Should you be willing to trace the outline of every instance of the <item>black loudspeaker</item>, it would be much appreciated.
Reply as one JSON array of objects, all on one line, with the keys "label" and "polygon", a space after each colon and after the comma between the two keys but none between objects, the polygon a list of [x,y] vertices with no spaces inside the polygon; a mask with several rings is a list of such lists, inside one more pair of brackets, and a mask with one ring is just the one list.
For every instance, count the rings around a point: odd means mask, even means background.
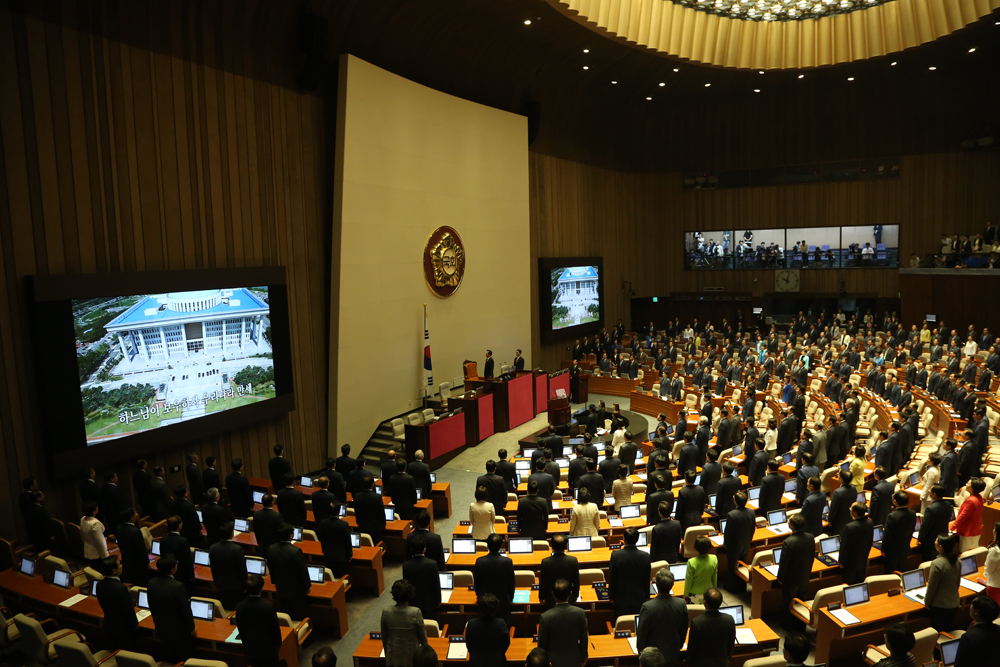
[{"label": "black loudspeaker", "polygon": [[541,105],[538,101],[525,100],[521,106],[520,114],[528,117],[528,142],[530,147],[537,137],[540,127]]},{"label": "black loudspeaker", "polygon": [[296,83],[300,89],[307,91],[315,91],[319,86],[325,69],[328,23],[327,19],[313,13],[306,13],[301,16],[298,24],[296,45],[297,53],[297,60]]}]

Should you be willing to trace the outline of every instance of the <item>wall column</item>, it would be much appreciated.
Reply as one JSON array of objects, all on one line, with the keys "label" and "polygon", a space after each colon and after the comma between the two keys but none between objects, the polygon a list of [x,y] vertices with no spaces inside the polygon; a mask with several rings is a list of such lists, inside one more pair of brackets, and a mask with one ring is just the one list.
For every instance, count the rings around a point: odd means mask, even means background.
[{"label": "wall column", "polygon": [[131,359],[128,351],[125,345],[124,339],[120,331],[117,334],[119,342],[120,347],[123,355],[123,359],[127,365],[131,365]]},{"label": "wall column", "polygon": [[184,323],[180,324],[183,350],[185,358],[189,357],[189,352],[187,343],[186,332],[186,328]]},{"label": "wall column", "polygon": [[161,342],[163,346],[165,359],[169,360],[169,351],[165,337],[164,328],[160,325],[159,331]]},{"label": "wall column", "polygon": [[222,344],[223,354],[225,354],[227,347],[227,322],[225,318],[222,321],[223,326],[222,339]]}]

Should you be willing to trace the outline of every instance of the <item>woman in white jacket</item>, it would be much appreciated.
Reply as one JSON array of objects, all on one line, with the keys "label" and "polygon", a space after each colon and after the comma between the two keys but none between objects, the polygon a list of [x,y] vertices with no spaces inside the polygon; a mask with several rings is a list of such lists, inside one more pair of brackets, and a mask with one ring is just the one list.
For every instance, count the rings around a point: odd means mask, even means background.
[{"label": "woman in white jacket", "polygon": [[576,504],[573,508],[570,525],[570,536],[588,536],[597,537],[600,526],[599,509],[595,503],[591,502],[589,488],[580,488]]},{"label": "woman in white jacket", "polygon": [[964,356],[968,357],[972,357],[976,355],[978,351],[978,345],[975,341],[972,335],[969,335],[967,341],[962,350]]},{"label": "woman in white jacket", "polygon": [[82,539],[84,546],[84,558],[92,568],[98,569],[102,560],[109,557],[107,543],[104,533],[105,527],[96,517],[98,506],[95,501],[87,501],[83,507],[83,515],[80,524]]},{"label": "woman in white jacket", "polygon": [[488,493],[485,486],[479,486],[476,490],[475,495],[476,501],[470,504],[469,515],[472,530],[471,533],[472,537],[477,540],[486,540],[487,537],[495,532],[495,509],[492,503],[488,502]]}]

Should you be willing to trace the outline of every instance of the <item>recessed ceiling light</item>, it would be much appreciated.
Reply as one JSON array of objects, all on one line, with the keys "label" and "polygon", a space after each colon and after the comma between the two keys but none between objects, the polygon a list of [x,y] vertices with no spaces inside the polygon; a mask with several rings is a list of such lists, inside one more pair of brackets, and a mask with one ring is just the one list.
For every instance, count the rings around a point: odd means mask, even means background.
[{"label": "recessed ceiling light", "polygon": [[646,98],[647,101],[652,100],[652,97],[648,96]]},{"label": "recessed ceiling light", "polygon": [[976,49],[977,48],[973,47],[968,50],[969,53],[972,53],[976,51]]},{"label": "recessed ceiling light", "polygon": [[896,60],[895,62],[894,60],[891,64],[891,66],[896,66],[897,64]]},{"label": "recessed ceiling light", "polygon": [[673,72],[679,72],[679,69],[674,67]]},{"label": "recessed ceiling light", "polygon": [[933,71],[937,69],[936,68],[935,66],[931,66],[930,65],[929,70]]},{"label": "recessed ceiling light", "polygon": [[711,85],[711,83],[707,83],[706,82],[705,87],[710,87]]},{"label": "recessed ceiling light", "polygon": [[583,66],[584,71],[585,70],[587,70],[590,68],[587,66]]},{"label": "recessed ceiling light", "polygon": [[847,81],[851,82],[855,80],[855,78],[853,77],[849,77],[848,76]]},{"label": "recessed ceiling light", "polygon": [[584,54],[585,53],[589,53],[589,49],[583,49]]},{"label": "recessed ceiling light", "polygon": [[766,72],[763,70],[759,70],[759,74],[763,74]]},{"label": "recessed ceiling light", "polygon": [[665,82],[660,82],[658,85],[661,87],[664,87],[665,86]]},{"label": "recessed ceiling light", "polygon": [[525,21],[524,19],[524,25],[531,25],[531,21],[530,19],[526,19]]},{"label": "recessed ceiling light", "polygon": [[754,89],[753,92],[758,93],[762,92],[761,91],[760,89]]},{"label": "recessed ceiling light", "polygon": [[803,79],[804,78],[804,74],[800,74],[798,77],[799,79]]},{"label": "recessed ceiling light", "polygon": [[617,82],[618,81],[614,80],[610,82],[613,84],[617,84]]}]

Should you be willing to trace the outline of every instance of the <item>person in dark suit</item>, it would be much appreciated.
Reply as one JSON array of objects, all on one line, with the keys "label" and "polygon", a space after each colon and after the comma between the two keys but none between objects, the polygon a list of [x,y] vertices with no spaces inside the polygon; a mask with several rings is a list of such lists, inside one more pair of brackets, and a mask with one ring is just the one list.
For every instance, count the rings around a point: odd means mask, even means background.
[{"label": "person in dark suit", "polygon": [[960,461],[958,453],[955,451],[957,447],[957,441],[953,438],[947,438],[944,443],[944,448],[945,452],[940,465],[940,471],[941,471],[939,484],[945,488],[949,496],[959,487],[958,470]]},{"label": "person in dark suit", "polygon": [[498,454],[496,472],[504,481],[508,493],[516,493],[517,487],[517,472],[514,463],[508,460],[508,453],[506,449],[499,449]]},{"label": "person in dark suit", "polygon": [[865,579],[870,551],[873,543],[874,525],[870,519],[866,516],[867,512],[865,505],[856,501],[851,507],[851,514],[852,520],[840,531],[841,539],[841,546],[839,556],[839,563],[843,569],[844,583],[850,585],[861,583]]},{"label": "person in dark suit", "polygon": [[700,484],[705,492],[706,497],[717,493],[717,487],[722,475],[722,466],[718,462],[720,451],[717,449],[711,449],[708,453],[708,461],[704,464],[701,475]]},{"label": "person in dark suit", "polygon": [[214,456],[210,455],[205,459],[206,467],[202,472],[202,476],[203,486],[206,491],[211,488],[222,489],[222,481],[221,477],[215,468],[216,460]]},{"label": "person in dark suit", "polygon": [[750,545],[756,528],[756,519],[754,511],[746,507],[748,500],[748,494],[741,490],[734,495],[735,508],[728,512],[726,516],[727,520],[723,543],[727,556],[727,578],[726,589],[736,593],[743,593],[746,589],[746,583],[736,575],[736,561],[748,562]]},{"label": "person in dark suit", "polygon": [[307,512],[305,504],[304,494],[294,487],[294,478],[291,473],[286,473],[283,488],[277,492],[277,499],[278,509],[284,521],[292,526],[302,527],[306,526]]},{"label": "person in dark suit", "polygon": [[656,525],[660,519],[657,509],[662,501],[668,504],[668,517],[673,510],[675,498],[671,489],[672,483],[672,474],[669,469],[661,468],[651,472],[647,479],[653,484],[655,490],[646,496],[646,510],[647,524]]},{"label": "person in dark suit", "polygon": [[542,613],[539,626],[538,647],[546,651],[552,667],[579,667],[587,662],[589,642],[587,617],[584,610],[570,604],[570,600],[575,596],[577,589],[570,581],[560,578],[554,582],[552,595],[556,604]]},{"label": "person in dark suit", "polygon": [[218,591],[223,608],[227,610],[235,610],[247,584],[247,571],[245,558],[242,547],[232,541],[233,535],[233,522],[228,522],[219,528],[220,540],[209,548],[209,558],[213,582]]},{"label": "person in dark suit", "polygon": [[708,501],[706,491],[701,485],[695,485],[696,471],[688,471],[685,475],[686,485],[678,491],[675,515],[680,520],[682,534],[691,526],[702,525],[702,514]]},{"label": "person in dark suit", "polygon": [[520,349],[515,350],[515,356],[513,362],[513,371],[523,371],[525,362]]},{"label": "person in dark suit", "polygon": [[509,558],[500,554],[503,543],[503,536],[493,533],[487,537],[486,542],[489,554],[479,557],[475,562],[474,569],[474,582],[477,595],[490,594],[494,595],[498,601],[497,616],[506,623],[509,621],[511,605],[515,589],[515,577],[513,561]]},{"label": "person in dark suit", "polygon": [[331,515],[333,504],[341,502],[336,495],[329,491],[329,479],[324,475],[315,480],[319,490],[314,491],[310,497],[315,524],[318,524]]},{"label": "person in dark suit", "polygon": [[527,496],[519,498],[517,511],[518,535],[530,537],[534,540],[545,540],[547,536],[548,517],[550,505],[544,498],[538,496],[538,483],[536,479],[528,482]]},{"label": "person in dark suit", "polygon": [[441,594],[438,564],[425,556],[426,545],[422,535],[418,535],[411,544],[413,555],[402,564],[402,577],[413,585],[415,591],[412,601],[412,605],[420,609],[422,615],[425,620],[432,620],[436,618],[437,609],[441,601]]},{"label": "person in dark suit", "polygon": [[681,524],[670,517],[673,502],[661,501],[656,507],[655,512],[659,519],[650,532],[650,553],[651,561],[665,560],[669,563],[676,563],[679,559],[679,550],[683,536]]},{"label": "person in dark suit", "polygon": [[583,436],[583,457],[586,459],[591,459],[596,462],[598,455],[597,447],[593,443],[593,436],[585,433]]},{"label": "person in dark suit", "polygon": [[332,458],[326,458],[325,468],[317,474],[313,476],[314,481],[322,477],[326,477],[328,481],[328,489],[341,503],[346,503],[347,499],[347,488],[346,481],[342,475],[336,469],[336,459]]},{"label": "person in dark suit", "polygon": [[642,606],[649,598],[649,584],[651,577],[651,555],[636,548],[639,537],[639,530],[632,526],[624,532],[624,545],[622,549],[612,552],[609,570],[609,597],[614,605],[616,616],[633,615],[639,613]]},{"label": "person in dark suit", "polygon": [[194,567],[190,541],[185,537],[182,518],[176,515],[167,518],[168,534],[160,539],[161,560],[164,554],[173,554],[178,568],[174,574],[177,581],[182,582],[189,590],[194,577]]},{"label": "person in dark suit", "polygon": [[276,493],[284,488],[286,476],[291,474],[294,477],[291,465],[283,456],[284,446],[280,444],[276,444],[273,448],[275,456],[270,459],[268,465],[269,474],[272,484],[273,491]]},{"label": "person in dark suit", "polygon": [[163,645],[164,653],[172,663],[186,661],[190,656],[192,648],[193,638],[196,634],[196,627],[190,606],[187,588],[183,583],[175,579],[178,563],[176,557],[172,553],[161,555],[156,565],[159,576],[151,578],[147,590],[149,605],[155,627],[155,636]]},{"label": "person in dark suit", "polygon": [[341,446],[341,456],[336,459],[335,466],[336,470],[347,480],[352,472],[357,468],[357,464],[354,458],[350,457],[351,448],[351,444],[345,444]]},{"label": "person in dark suit", "polygon": [[96,480],[96,471],[93,467],[89,467],[84,470],[84,478],[79,487],[79,494],[82,504],[91,501],[99,503],[100,497],[100,490]]},{"label": "person in dark suit", "polygon": [[686,605],[681,598],[673,596],[671,592],[675,580],[668,568],[662,568],[655,574],[656,597],[643,603],[639,613],[638,625],[636,629],[637,650],[641,653],[645,648],[652,647],[659,649],[665,659],[665,667],[681,667],[680,650],[686,639],[690,620]]},{"label": "person in dark suit", "polygon": [[830,535],[839,535],[844,526],[850,521],[850,509],[857,497],[857,491],[851,483],[853,476],[849,470],[841,470],[839,474],[841,480],[840,485],[833,493],[829,505],[829,513],[828,518]]},{"label": "person in dark suit", "polygon": [[682,447],[678,457],[677,468],[679,474],[683,474],[689,470],[696,470],[700,454],[698,447],[694,442],[694,434],[690,432],[685,432],[684,437],[685,444]]},{"label": "person in dark suit", "polygon": [[103,569],[108,574],[97,583],[97,599],[103,613],[103,621],[102,625],[107,643],[116,649],[134,651],[136,646],[135,635],[138,624],[135,607],[127,586],[120,579],[122,572],[122,563],[114,556],[104,559]]},{"label": "person in dark suit", "polygon": [[170,500],[165,481],[163,477],[164,471],[163,466],[156,466],[154,469],[154,475],[150,483],[150,495],[152,503],[152,517],[157,521],[165,520],[170,512]]},{"label": "person in dark suit", "polygon": [[996,648],[1000,639],[1000,626],[996,625],[995,621],[1000,615],[1000,605],[990,597],[980,595],[973,599],[970,612],[973,623],[972,627],[961,637],[956,657],[955,667],[969,667],[988,664],[989,655],[996,657]]},{"label": "person in dark suit", "polygon": [[312,585],[308,575],[305,558],[300,548],[292,544],[293,526],[284,522],[278,529],[277,535],[278,541],[270,546],[267,553],[267,565],[271,581],[276,587],[276,598],[286,612],[290,614],[293,620],[300,620],[306,617],[306,602]]},{"label": "person in dark suit", "polygon": [[882,467],[886,470],[890,470],[896,455],[893,448],[898,441],[889,442],[887,431],[881,431],[878,435],[878,440],[876,444],[874,460],[876,467]]},{"label": "person in dark suit", "polygon": [[127,583],[138,586],[145,586],[148,576],[149,563],[147,546],[141,530],[137,524],[139,517],[137,512],[131,507],[122,511],[118,528],[116,532],[116,539],[121,555],[122,576]]},{"label": "person in dark suit", "polygon": [[910,544],[916,523],[916,515],[914,511],[908,508],[909,498],[905,491],[899,490],[893,496],[893,511],[887,516],[883,525],[882,543],[881,547],[884,558],[885,570],[886,574],[905,571],[906,561],[911,552]]},{"label": "person in dark suit", "polygon": [[248,596],[236,606],[236,623],[247,661],[257,667],[278,667],[281,641],[280,627],[274,603],[261,597],[264,581],[262,577],[256,574],[250,574],[244,581]]},{"label": "person in dark suit", "polygon": [[699,426],[695,435],[695,443],[698,447],[699,453],[698,466],[704,466],[709,453],[709,444],[711,433],[709,423],[709,418],[703,416],[699,418]]},{"label": "person in dark suit", "polygon": [[895,492],[895,484],[887,480],[889,476],[888,472],[883,468],[877,467],[874,472],[874,476],[877,481],[872,490],[869,506],[869,515],[873,525],[883,525],[892,508],[892,497]]},{"label": "person in dark suit", "polygon": [[187,489],[182,485],[178,485],[174,490],[174,501],[172,505],[172,513],[180,518],[184,524],[181,533],[188,541],[190,545],[195,547],[200,546],[202,539],[202,526],[196,510],[194,506],[187,498]]},{"label": "person in dark suit", "polygon": [[398,472],[397,457],[395,450],[389,450],[387,453],[387,459],[380,464],[380,478],[382,482],[383,490],[383,496],[391,498],[392,494],[391,482],[392,476]]},{"label": "person in dark suit", "polygon": [[348,493],[355,494],[364,489],[364,485],[363,480],[365,476],[370,474],[366,469],[366,460],[363,455],[359,455],[356,460],[356,468],[350,472],[346,480]]},{"label": "person in dark suit", "polygon": [[705,612],[691,620],[688,640],[687,663],[690,667],[727,667],[732,656],[736,639],[735,621],[730,615],[719,612],[722,601],[722,594],[717,588],[709,588],[704,595]]},{"label": "person in dark suit", "polygon": [[414,556],[413,542],[417,535],[421,535],[424,540],[426,557],[437,562],[440,571],[445,571],[445,564],[444,551],[441,536],[429,530],[432,515],[426,510],[419,510],[413,520],[414,528],[407,536],[406,545],[406,558]]},{"label": "person in dark suit", "polygon": [[[332,506],[333,511],[324,518],[316,527],[317,537],[321,545],[326,566],[338,580],[347,574],[353,552],[350,535],[350,525],[339,516],[341,504],[335,501]],[[408,541],[415,532],[408,534]]]},{"label": "person in dark suit", "polygon": [[407,471],[407,460],[400,457],[396,462],[397,472],[392,476],[390,485],[392,490],[391,499],[396,511],[401,519],[408,520],[412,519],[417,501],[417,488],[415,480]]},{"label": "person in dark suit", "polygon": [[803,501],[800,514],[805,522],[804,531],[815,536],[824,532],[822,515],[824,509],[827,505],[827,496],[821,490],[821,482],[819,477],[812,477],[808,480],[809,496]]},{"label": "person in dark suit", "polygon": [[143,459],[139,459],[136,463],[136,471],[133,475],[133,485],[142,514],[151,515],[153,510],[153,506],[152,497],[150,491],[150,484],[153,478],[147,470],[147,462]]},{"label": "person in dark suit", "polygon": [[[469,620],[465,630],[465,638],[471,664],[487,667],[506,667],[505,653],[511,643],[507,625],[500,612],[501,604],[496,595],[489,592],[483,593],[477,584],[477,599],[480,616]],[[483,561],[484,557],[476,563]]]},{"label": "person in dark suit", "polygon": [[610,442],[605,445],[605,458],[598,467],[598,472],[604,480],[604,494],[610,494],[614,482],[618,477],[618,471],[622,463],[618,458],[614,456],[614,449]]},{"label": "person in dark suit", "polygon": [[779,471],[781,464],[779,460],[772,459],[767,462],[768,472],[761,481],[760,486],[761,490],[758,500],[758,507],[763,512],[776,510],[781,508],[781,500],[784,492],[785,478]]},{"label": "person in dark suit", "polygon": [[50,517],[44,505],[45,497],[43,491],[36,490],[31,493],[32,504],[26,508],[25,521],[26,532],[36,554],[51,550],[51,546],[53,538]]},{"label": "person in dark suit", "polygon": [[945,498],[949,495],[949,491],[940,484],[933,486],[931,493],[932,503],[924,510],[918,535],[921,552],[921,561],[931,561],[937,556],[936,541],[938,536],[948,534],[949,523],[954,509],[952,504]]},{"label": "person in dark suit", "polygon": [[370,534],[373,544],[377,544],[383,540],[386,523],[383,499],[373,491],[374,479],[372,475],[366,472],[364,476],[364,490],[354,494],[353,500],[357,524],[359,532]]},{"label": "person in dark suit", "polygon": [[122,511],[127,506],[118,483],[118,475],[113,471],[109,471],[105,476],[105,482],[100,490],[98,502],[99,512],[99,519],[106,527],[105,534],[112,535]]},{"label": "person in dark suit", "polygon": [[[421,489],[424,498],[430,498],[432,489],[431,474],[430,468],[424,461],[424,452],[418,449],[414,454],[415,460],[408,465],[407,471],[413,478],[418,489]],[[512,469],[514,464],[510,464]]]},{"label": "person in dark suit", "polygon": [[598,429],[603,429],[604,424],[600,414],[598,413],[594,404],[589,404],[585,425],[585,432],[591,435],[595,435]]},{"label": "person in dark suit", "polygon": [[575,603],[579,593],[579,563],[576,557],[566,555],[567,537],[563,534],[557,534],[552,537],[552,555],[542,559],[539,571],[539,592],[540,598],[544,603],[546,609],[551,609],[556,603],[554,589],[557,581],[566,580],[570,585],[570,591],[568,597],[569,603]]},{"label": "person in dark suit", "polygon": [[748,465],[748,482],[751,487],[759,486],[767,471],[767,464],[770,459],[769,455],[765,450],[765,443],[763,438],[755,438],[754,443],[755,451]]},{"label": "person in dark suit", "polygon": [[587,459],[587,473],[579,478],[577,488],[581,489],[585,488],[589,490],[591,499],[597,506],[598,510],[603,509],[604,495],[604,478],[596,470],[596,460]]},{"label": "person in dark suit", "polygon": [[534,462],[535,471],[528,477],[529,484],[532,481],[537,482],[538,490],[538,495],[549,504],[556,487],[555,481],[552,476],[544,471],[545,461],[544,457],[539,459]]},{"label": "person in dark suit", "polygon": [[632,434],[629,432],[625,432],[625,441],[619,446],[618,457],[621,463],[628,467],[629,475],[633,474],[635,467],[637,452],[637,446],[632,440]]},{"label": "person in dark suit", "polygon": [[784,620],[783,625],[786,629],[800,632],[804,631],[804,625],[789,612],[792,598],[803,598],[806,594],[815,553],[814,535],[805,531],[806,520],[800,513],[792,516],[788,522],[792,533],[785,538],[778,568],[777,580],[781,585]]},{"label": "person in dark suit", "polygon": [[274,497],[270,494],[265,494],[262,499],[262,509],[255,512],[252,518],[252,528],[257,544],[257,552],[261,557],[266,557],[269,547],[277,541],[277,531],[282,522],[282,517],[277,511],[273,510]]},{"label": "person in dark suit", "polygon": [[503,516],[508,492],[503,478],[496,473],[497,463],[491,459],[486,462],[486,474],[478,477],[476,481],[476,489],[481,486],[485,487],[487,491],[488,501],[493,504],[496,515]]},{"label": "person in dark suit", "polygon": [[230,509],[236,517],[243,518],[249,517],[253,512],[253,495],[249,480],[242,471],[243,465],[243,458],[235,458],[231,463],[232,471],[226,476],[226,487],[230,502]]},{"label": "person in dark suit", "polygon": [[776,442],[777,446],[776,454],[782,455],[790,450],[796,441],[797,429],[798,425],[797,420],[794,416],[788,414],[788,410],[783,410],[784,418],[781,422],[778,429]]},{"label": "person in dark suit", "polygon": [[584,454],[585,446],[579,443],[576,447],[576,458],[570,461],[569,467],[567,473],[567,479],[570,490],[577,488],[578,482],[580,477],[586,474],[586,462],[587,458]]},{"label": "person in dark suit", "polygon": [[724,473],[717,486],[716,497],[716,510],[719,516],[723,516],[736,507],[734,497],[741,488],[742,484],[741,479],[732,475],[736,470],[735,465],[730,461],[726,461],[722,467]]},{"label": "person in dark suit", "polygon": [[219,504],[219,490],[215,487],[210,487],[205,494],[206,501],[202,506],[201,511],[206,533],[206,542],[209,547],[222,539],[221,534],[221,527],[225,524],[230,522],[230,517],[228,511]]}]

